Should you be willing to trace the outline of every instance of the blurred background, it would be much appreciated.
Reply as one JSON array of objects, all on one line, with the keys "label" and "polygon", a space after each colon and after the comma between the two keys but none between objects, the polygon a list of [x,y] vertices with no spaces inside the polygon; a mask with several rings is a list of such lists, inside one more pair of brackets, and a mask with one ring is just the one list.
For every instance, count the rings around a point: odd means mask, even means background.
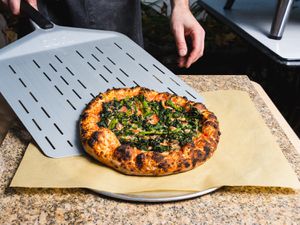
[{"label": "blurred background", "polygon": [[[144,48],[151,54],[176,74],[207,75],[247,75],[251,80],[255,81],[261,85],[299,137],[300,135],[300,67],[290,67],[277,63],[255,48],[240,37],[230,28],[217,20],[207,13],[200,5],[197,1],[190,1],[192,12],[206,32],[205,49],[204,56],[197,62],[188,69],[181,69],[177,67],[177,52],[174,40],[170,31],[169,20],[170,8],[169,1],[159,0],[141,0],[142,7],[142,11],[144,42]],[[15,17],[0,3],[0,48],[27,34],[31,30],[28,30],[28,20],[21,16]],[[0,117],[3,111],[8,110],[2,108],[0,111]]]}]

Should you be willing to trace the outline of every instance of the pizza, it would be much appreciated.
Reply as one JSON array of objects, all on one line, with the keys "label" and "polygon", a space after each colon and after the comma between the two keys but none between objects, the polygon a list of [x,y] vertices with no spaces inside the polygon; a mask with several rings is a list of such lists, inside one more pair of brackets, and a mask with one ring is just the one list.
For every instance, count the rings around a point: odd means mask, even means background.
[{"label": "pizza", "polygon": [[182,97],[168,93],[161,93],[141,87],[132,87],[134,88],[112,89],[108,90],[104,93],[101,93],[90,102],[82,113],[80,121],[80,136],[82,144],[86,152],[100,162],[120,172],[128,175],[157,176],[168,175],[182,172],[190,170],[202,164],[213,155],[219,141],[220,134],[218,121],[215,115],[206,108],[203,104],[190,101],[185,97]]}]

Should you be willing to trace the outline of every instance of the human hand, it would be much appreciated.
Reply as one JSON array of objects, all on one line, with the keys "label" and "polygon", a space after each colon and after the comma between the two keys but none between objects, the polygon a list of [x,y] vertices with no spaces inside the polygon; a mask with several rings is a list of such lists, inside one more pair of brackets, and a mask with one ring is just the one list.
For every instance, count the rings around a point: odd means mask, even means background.
[{"label": "human hand", "polygon": [[[178,63],[179,67],[183,67],[190,68],[191,64],[195,62],[203,55],[204,47],[205,31],[195,18],[190,11],[188,6],[174,6],[172,11],[171,20],[171,29],[173,33],[178,51],[179,57]],[[188,49],[186,41],[186,37],[190,37],[192,42],[192,49]]]},{"label": "human hand", "polygon": [[[8,6],[13,14],[16,15],[20,14],[20,4],[21,0],[1,0],[4,4]],[[38,9],[37,6],[37,0],[26,0],[28,3],[36,9]]]}]

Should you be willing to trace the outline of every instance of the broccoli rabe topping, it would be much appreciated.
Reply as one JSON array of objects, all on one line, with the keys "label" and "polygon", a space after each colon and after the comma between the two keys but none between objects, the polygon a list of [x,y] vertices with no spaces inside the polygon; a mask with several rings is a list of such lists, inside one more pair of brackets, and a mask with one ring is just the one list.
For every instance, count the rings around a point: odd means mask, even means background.
[{"label": "broccoli rabe topping", "polygon": [[103,109],[100,114],[101,121],[97,123],[99,127],[104,127],[108,128],[114,132],[122,144],[128,144],[133,147],[147,151],[153,151],[162,152],[172,150],[178,150],[183,146],[191,142],[193,138],[202,131],[202,115],[196,108],[191,105],[188,110],[176,104],[170,100],[164,102],[152,101],[147,101],[143,95],[139,95],[134,97],[120,100],[114,100],[103,104]]}]

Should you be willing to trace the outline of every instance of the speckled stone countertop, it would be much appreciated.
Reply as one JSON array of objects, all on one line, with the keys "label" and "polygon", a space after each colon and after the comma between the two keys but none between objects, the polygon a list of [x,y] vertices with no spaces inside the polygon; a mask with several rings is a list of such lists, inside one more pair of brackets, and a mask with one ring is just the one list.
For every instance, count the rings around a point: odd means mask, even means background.
[{"label": "speckled stone countertop", "polygon": [[[14,125],[9,131],[0,148],[0,181],[1,185],[0,194],[0,224],[123,224],[242,224],[300,224],[300,191],[278,188],[238,187],[224,187],[213,193],[197,198],[177,202],[152,204],[132,203],[108,198],[83,189],[44,189],[8,188],[9,184],[20,162],[26,148],[31,138],[27,131],[20,125]],[[189,84],[199,91],[225,90],[229,89],[244,90],[248,92],[272,133],[276,138],[284,154],[299,177],[300,177],[300,157],[276,121],[263,101],[258,95],[247,76],[185,76],[181,77]]]}]

